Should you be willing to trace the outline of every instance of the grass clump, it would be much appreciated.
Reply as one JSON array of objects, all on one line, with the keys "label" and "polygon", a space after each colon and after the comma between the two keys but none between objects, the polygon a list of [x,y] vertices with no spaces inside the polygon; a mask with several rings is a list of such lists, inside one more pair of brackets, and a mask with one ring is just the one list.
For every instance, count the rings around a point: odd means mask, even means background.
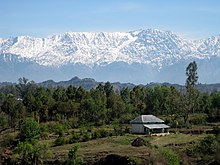
[{"label": "grass clump", "polygon": [[181,161],[178,154],[176,154],[173,150],[169,149],[162,149],[162,156],[163,154],[167,162],[167,165],[180,165],[180,161]]}]

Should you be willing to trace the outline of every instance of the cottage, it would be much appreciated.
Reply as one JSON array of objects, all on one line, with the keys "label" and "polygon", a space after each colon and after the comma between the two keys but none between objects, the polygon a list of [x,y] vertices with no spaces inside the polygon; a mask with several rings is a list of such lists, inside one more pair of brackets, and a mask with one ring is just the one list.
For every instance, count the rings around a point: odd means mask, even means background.
[{"label": "cottage", "polygon": [[131,133],[140,133],[140,134],[144,133],[148,134],[161,133],[167,132],[167,130],[169,127],[168,125],[164,124],[164,121],[160,119],[153,115],[140,115],[140,116],[135,118],[135,119],[130,122],[132,126]]}]

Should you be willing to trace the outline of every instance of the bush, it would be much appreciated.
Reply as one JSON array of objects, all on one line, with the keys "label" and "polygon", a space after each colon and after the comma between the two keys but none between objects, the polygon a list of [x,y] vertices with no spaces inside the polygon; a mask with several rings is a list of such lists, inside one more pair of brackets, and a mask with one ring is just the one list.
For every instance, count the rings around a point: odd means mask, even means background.
[{"label": "bush", "polygon": [[220,133],[220,127],[216,126],[213,127],[213,132],[215,135],[219,135]]},{"label": "bush", "polygon": [[117,136],[123,136],[125,134],[121,125],[115,125],[114,128],[114,135]]},{"label": "bush", "polygon": [[84,142],[89,141],[91,138],[91,134],[88,132],[87,132],[83,135],[82,140]]},{"label": "bush", "polygon": [[130,133],[130,128],[127,126],[126,125],[124,132],[125,133]]},{"label": "bush", "polygon": [[165,149],[163,150],[162,151],[163,156],[164,155],[168,165],[179,165],[180,163],[180,158],[179,157],[173,150],[169,149]]},{"label": "bush", "polygon": [[208,164],[214,160],[219,161],[220,161],[219,152],[220,154],[220,136],[218,135],[216,136],[210,135],[206,137],[197,144],[196,145],[189,148],[187,148],[187,154],[190,156],[195,156],[201,158],[200,163],[201,164]]},{"label": "bush", "polygon": [[189,118],[189,123],[193,125],[205,124],[208,117],[208,115],[203,113],[193,113],[195,114],[191,114]]},{"label": "bush", "polygon": [[8,119],[6,115],[2,115],[4,116],[0,117],[0,125],[3,129],[4,128],[8,127]]},{"label": "bush", "polygon": [[73,117],[69,119],[68,118],[68,123],[71,128],[77,128],[79,126],[78,122],[78,118],[77,117]]},{"label": "bush", "polygon": [[80,141],[80,137],[81,137],[79,133],[73,133],[69,139],[69,144],[75,143]]},{"label": "bush", "polygon": [[40,135],[40,130],[39,123],[37,122],[32,118],[28,118],[24,120],[21,125],[21,139],[25,141],[31,141],[33,139],[38,139]]},{"label": "bush", "polygon": [[48,132],[49,130],[48,126],[46,124],[42,123],[40,125],[40,131],[43,132]]},{"label": "bush", "polygon": [[99,131],[94,131],[92,134],[92,139],[96,139],[101,138],[101,135]]},{"label": "bush", "polygon": [[44,124],[46,123],[41,124],[40,129],[41,131],[45,132],[54,133],[54,132],[58,135],[63,135],[65,131],[66,132],[68,130],[68,126],[64,123],[64,124],[56,122],[50,122],[48,123]]},{"label": "bush", "polygon": [[64,131],[65,132],[68,130],[66,126],[66,125],[61,124],[57,124],[55,128],[55,133],[60,136],[63,136],[64,135]]},{"label": "bush", "polygon": [[39,142],[35,141],[35,143],[31,143],[27,141],[23,142],[19,142],[16,148],[15,147],[16,158],[18,162],[18,164],[43,164],[43,161],[51,158],[52,157],[52,153],[50,149],[48,144],[40,144]]},{"label": "bush", "polygon": [[108,137],[109,134],[107,133],[109,132],[104,129],[101,129],[99,130],[100,138]]},{"label": "bush", "polygon": [[54,142],[54,145],[57,146],[64,145],[66,142],[64,137],[63,136],[59,136]]},{"label": "bush", "polygon": [[65,163],[67,165],[79,165],[83,164],[83,160],[79,158],[77,154],[79,147],[79,145],[73,147],[72,148],[68,153],[68,157]]},{"label": "bush", "polygon": [[50,137],[49,136],[48,132],[41,132],[40,137],[45,140],[46,140]]},{"label": "bush", "polygon": [[109,132],[104,129],[101,129],[94,131],[91,136],[93,136],[90,138],[94,139],[103,138],[110,136]]},{"label": "bush", "polygon": [[4,135],[2,141],[3,139],[2,144],[1,146],[3,147],[6,147],[12,144],[13,140],[13,136],[10,134],[8,133]]}]

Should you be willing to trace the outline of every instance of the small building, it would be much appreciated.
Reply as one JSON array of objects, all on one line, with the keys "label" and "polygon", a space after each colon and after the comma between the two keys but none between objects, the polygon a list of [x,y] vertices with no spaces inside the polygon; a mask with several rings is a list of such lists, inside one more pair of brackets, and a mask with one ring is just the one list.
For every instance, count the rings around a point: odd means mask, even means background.
[{"label": "small building", "polygon": [[166,133],[169,127],[168,125],[164,124],[164,121],[160,119],[153,115],[140,115],[130,122],[132,127],[131,129],[131,133],[144,134],[149,134],[162,133]]}]

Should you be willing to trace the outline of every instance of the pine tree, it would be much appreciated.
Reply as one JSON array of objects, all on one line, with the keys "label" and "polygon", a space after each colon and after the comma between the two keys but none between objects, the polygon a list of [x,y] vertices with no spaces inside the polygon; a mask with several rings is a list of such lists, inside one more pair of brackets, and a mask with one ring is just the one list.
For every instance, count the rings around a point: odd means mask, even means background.
[{"label": "pine tree", "polygon": [[186,95],[184,97],[185,101],[184,102],[186,103],[184,103],[186,107],[182,109],[184,109],[184,113],[183,113],[185,125],[186,123],[187,125],[189,113],[193,113],[195,112],[195,108],[197,104],[198,96],[198,90],[195,89],[196,84],[197,86],[198,80],[197,65],[195,61],[193,61],[187,66],[186,71],[186,75],[187,77],[185,86],[186,88]]}]

